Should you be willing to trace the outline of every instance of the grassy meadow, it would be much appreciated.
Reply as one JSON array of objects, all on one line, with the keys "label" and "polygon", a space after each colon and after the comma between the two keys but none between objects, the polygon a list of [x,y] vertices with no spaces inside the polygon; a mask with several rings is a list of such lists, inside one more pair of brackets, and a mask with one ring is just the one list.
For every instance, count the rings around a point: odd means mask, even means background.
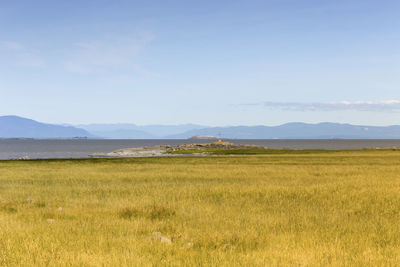
[{"label": "grassy meadow", "polygon": [[0,266],[395,266],[400,264],[400,151],[350,151],[329,153],[280,153],[263,155],[113,159],[0,161]]}]

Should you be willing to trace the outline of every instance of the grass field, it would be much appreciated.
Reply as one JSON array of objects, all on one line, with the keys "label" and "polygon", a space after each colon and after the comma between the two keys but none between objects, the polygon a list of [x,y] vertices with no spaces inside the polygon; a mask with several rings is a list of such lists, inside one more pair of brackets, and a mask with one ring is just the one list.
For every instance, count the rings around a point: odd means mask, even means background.
[{"label": "grass field", "polygon": [[178,157],[162,158],[10,161],[0,162],[0,266],[330,266],[395,266],[400,264],[400,151],[353,151],[353,152],[280,154],[245,156]]}]

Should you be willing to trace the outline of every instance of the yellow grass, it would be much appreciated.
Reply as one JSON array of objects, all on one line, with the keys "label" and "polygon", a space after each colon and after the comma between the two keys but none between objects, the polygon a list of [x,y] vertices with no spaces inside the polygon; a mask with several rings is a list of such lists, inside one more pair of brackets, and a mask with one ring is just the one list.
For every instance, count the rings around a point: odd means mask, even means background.
[{"label": "yellow grass", "polygon": [[[394,266],[400,264],[400,151],[352,152],[316,154],[206,157],[190,158],[112,159],[33,161],[14,161],[0,162],[0,266],[329,266]],[[153,232],[159,232],[172,243],[160,241]]]}]

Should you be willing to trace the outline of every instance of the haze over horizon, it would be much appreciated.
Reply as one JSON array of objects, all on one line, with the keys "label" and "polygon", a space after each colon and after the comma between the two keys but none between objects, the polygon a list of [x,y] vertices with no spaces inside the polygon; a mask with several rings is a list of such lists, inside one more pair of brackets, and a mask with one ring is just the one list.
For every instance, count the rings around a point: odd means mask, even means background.
[{"label": "haze over horizon", "polygon": [[[98,125],[111,126],[115,126],[119,125],[126,126],[133,125],[141,127],[142,126],[182,126],[189,125],[207,127],[225,127],[248,126],[267,126],[271,127],[280,126],[288,124],[302,123],[314,125],[328,123],[347,124],[355,126],[383,126],[381,127],[390,126],[400,126],[400,124],[377,125],[371,124],[355,124],[344,122],[320,121],[316,122],[296,121],[291,121],[274,124],[233,124],[217,125],[207,124],[185,123],[166,124],[154,123],[142,124],[138,124],[134,122],[113,122],[83,123],[77,123],[77,124],[61,122],[49,122],[38,120],[32,118],[24,117],[18,115],[0,114],[0,117],[17,117],[36,121],[41,123],[48,124],[66,126],[72,126],[80,128],[84,126],[94,126]],[[121,129],[125,129],[122,126]]]},{"label": "haze over horizon", "polygon": [[29,119],[16,116],[0,116],[0,139],[30,138],[43,139],[52,139],[56,138],[67,139],[134,139],[138,140],[149,139],[162,139],[167,140],[205,137],[209,138],[248,139],[330,139],[385,139],[389,140],[400,139],[400,125],[383,127],[371,126],[366,125],[362,126],[348,124],[330,123],[309,124],[303,123],[289,123],[278,126],[242,126],[220,127],[211,127],[191,124],[181,125],[151,125],[143,126],[132,124],[94,124],[73,126],[69,125],[64,125],[46,124]]},{"label": "haze over horizon", "polygon": [[0,3],[0,115],[16,115],[47,123],[62,124],[121,123],[175,125],[191,123],[210,126],[255,125],[275,126],[290,122],[333,122],[360,125],[400,125],[400,30],[400,2],[393,0],[376,1],[372,0],[337,1],[319,0],[298,1],[294,0],[240,1],[137,1],[77,0],[58,2],[47,0],[17,0]]}]

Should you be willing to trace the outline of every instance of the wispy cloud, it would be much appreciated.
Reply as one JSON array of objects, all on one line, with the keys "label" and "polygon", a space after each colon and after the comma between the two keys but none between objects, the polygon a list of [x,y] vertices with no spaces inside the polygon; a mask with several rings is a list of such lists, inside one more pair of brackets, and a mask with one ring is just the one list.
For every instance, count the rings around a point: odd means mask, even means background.
[{"label": "wispy cloud", "polygon": [[150,34],[146,34],[136,38],[123,38],[105,41],[93,41],[74,43],[75,50],[70,60],[64,62],[65,68],[69,71],[79,73],[88,73],[97,72],[117,67],[131,65],[135,64],[134,59],[154,37]]},{"label": "wispy cloud", "polygon": [[387,112],[400,111],[400,100],[388,100],[384,101],[357,101],[323,102],[270,102],[270,101],[258,103],[246,104],[244,105],[250,105],[263,106],[271,109],[275,109],[291,111],[336,111],[345,110],[366,111],[383,112]]},{"label": "wispy cloud", "polygon": [[43,67],[46,65],[44,60],[38,55],[38,53],[31,49],[26,48],[25,46],[18,42],[10,41],[2,41],[0,44],[0,48],[5,49],[7,55],[4,63],[14,66],[20,67],[39,68]]},{"label": "wispy cloud", "polygon": [[0,42],[3,47],[9,50],[19,51],[24,49],[24,46],[21,44],[17,42],[9,41],[2,41],[4,42]]},{"label": "wispy cloud", "polygon": [[28,52],[26,53],[22,53],[16,56],[16,59],[14,63],[15,66],[23,67],[40,68],[45,67],[46,65],[44,60],[40,57],[34,54]]}]

